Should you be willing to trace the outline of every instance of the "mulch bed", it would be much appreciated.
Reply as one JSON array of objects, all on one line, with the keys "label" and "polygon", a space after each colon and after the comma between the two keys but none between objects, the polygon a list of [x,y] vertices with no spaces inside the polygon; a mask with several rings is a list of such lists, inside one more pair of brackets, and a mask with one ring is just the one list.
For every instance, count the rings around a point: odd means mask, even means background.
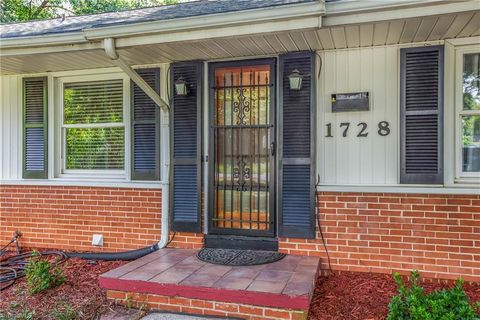
[{"label": "mulch bed", "polygon": [[0,293],[0,320],[2,316],[7,319],[47,319],[57,319],[59,314],[66,314],[75,312],[75,319],[96,319],[97,316],[109,308],[109,303],[106,298],[105,292],[99,287],[98,278],[101,274],[118,267],[126,263],[125,261],[103,261],[93,262],[76,258],[68,260],[60,265],[64,272],[65,279],[65,283],[56,288],[50,289],[43,292],[32,295],[28,294],[24,278],[20,279],[12,286]]},{"label": "mulch bed", "polygon": [[[350,272],[342,272],[332,275],[319,277],[316,286],[310,309],[309,320],[373,320],[386,319],[388,312],[388,305],[392,297],[397,294],[396,284],[391,275]],[[465,284],[464,288],[471,302],[480,301],[480,284]],[[427,281],[421,283],[427,292],[439,289],[451,287],[453,284],[440,283]]]},{"label": "mulch bed", "polygon": [[[125,261],[100,261],[93,263],[89,261],[75,258],[69,259],[61,266],[64,271],[66,282],[60,286],[34,295],[28,294],[24,278],[19,280],[11,287],[0,293],[0,319],[58,319],[58,313],[67,314],[67,310],[75,310],[75,319],[98,319],[99,315],[111,309],[111,304],[107,301],[105,293],[99,286],[98,277],[109,270],[116,268],[126,263]],[[332,275],[319,277],[316,286],[310,309],[309,320],[377,320],[386,318],[388,311],[388,304],[397,291],[392,275],[349,272],[338,272]],[[480,301],[480,283],[475,284],[465,284],[464,288],[471,301]],[[452,286],[453,284],[440,283],[427,281],[422,283],[427,292]]]}]

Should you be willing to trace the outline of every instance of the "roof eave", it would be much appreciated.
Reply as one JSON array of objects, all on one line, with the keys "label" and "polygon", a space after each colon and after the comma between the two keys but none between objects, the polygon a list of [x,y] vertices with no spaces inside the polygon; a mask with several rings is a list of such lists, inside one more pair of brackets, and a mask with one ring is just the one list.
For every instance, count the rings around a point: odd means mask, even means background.
[{"label": "roof eave", "polygon": [[115,38],[128,37],[157,33],[183,32],[202,29],[217,28],[240,25],[251,24],[256,24],[281,20],[296,19],[311,16],[315,16],[319,17],[325,15],[325,4],[321,1],[314,1],[316,2],[297,3],[286,5],[248,10],[190,17],[168,20],[111,26],[88,29],[84,30],[86,38],[91,40],[98,39],[102,39],[106,37],[117,37]]},{"label": "roof eave", "polygon": [[308,17],[316,17],[315,28],[321,28],[321,18],[325,13],[325,5],[323,1],[316,1],[314,2],[300,3],[256,9],[233,12],[222,13],[190,17],[159,21],[154,21],[84,29],[80,32],[70,33],[0,39],[0,46],[1,50],[17,48],[80,44],[88,42],[94,42],[108,37],[119,38],[127,38],[156,34],[166,34],[183,33],[214,28],[224,28],[245,25],[250,25],[263,24],[271,22],[302,19]]}]

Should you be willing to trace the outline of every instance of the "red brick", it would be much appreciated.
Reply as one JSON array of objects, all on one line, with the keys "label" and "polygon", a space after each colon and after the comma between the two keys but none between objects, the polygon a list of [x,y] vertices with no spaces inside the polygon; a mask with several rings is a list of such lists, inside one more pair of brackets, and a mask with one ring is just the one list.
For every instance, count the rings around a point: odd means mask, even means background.
[{"label": "red brick", "polygon": [[238,312],[239,310],[239,306],[235,304],[221,303],[216,302],[214,306],[214,307],[216,310],[220,310],[228,312]]},{"label": "red brick", "polygon": [[125,299],[126,297],[126,293],[124,292],[108,290],[107,293],[107,298],[112,299]]},{"label": "red brick", "polygon": [[219,316],[223,317],[227,316],[227,312],[223,311],[214,310],[208,309],[204,309],[204,314],[207,315]]},{"label": "red brick", "polygon": [[169,298],[165,296],[153,295],[148,295],[147,300],[150,303],[160,303],[162,304],[167,303],[169,302]]},{"label": "red brick", "polygon": [[239,313],[240,313],[248,315],[263,315],[263,308],[259,307],[252,307],[243,305],[239,305]]},{"label": "red brick", "polygon": [[205,310],[203,310],[199,308],[195,308],[182,306],[181,308],[181,312],[184,313],[191,314],[202,315],[204,311]]},{"label": "red brick", "polygon": [[186,298],[180,297],[170,297],[169,302],[169,304],[180,305],[186,306],[190,306],[190,300]]},{"label": "red brick", "polygon": [[480,206],[461,206],[460,209],[461,212],[467,212],[480,213]]},{"label": "red brick", "polygon": [[[448,205],[443,206],[441,205],[436,205],[435,207],[435,211],[440,211],[455,212],[459,211],[459,207],[458,206]],[[431,211],[433,211],[432,209]]]},{"label": "red brick", "polygon": [[290,317],[290,315],[288,311],[284,311],[271,309],[265,309],[265,316],[270,317],[281,318],[285,319],[289,319]]},{"label": "red brick", "polygon": [[471,205],[472,201],[471,199],[458,199],[452,198],[454,199],[447,199],[447,204],[450,205]]}]

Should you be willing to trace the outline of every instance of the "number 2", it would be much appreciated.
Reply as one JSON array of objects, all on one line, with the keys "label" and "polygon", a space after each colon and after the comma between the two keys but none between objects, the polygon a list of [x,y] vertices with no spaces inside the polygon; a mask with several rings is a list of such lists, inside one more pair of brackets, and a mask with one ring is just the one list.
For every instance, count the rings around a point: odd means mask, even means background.
[{"label": "number 2", "polygon": [[361,131],[357,134],[357,137],[366,137],[368,136],[368,132],[365,132],[367,128],[367,123],[363,122],[360,123],[356,125],[358,126],[362,126],[362,127]]}]

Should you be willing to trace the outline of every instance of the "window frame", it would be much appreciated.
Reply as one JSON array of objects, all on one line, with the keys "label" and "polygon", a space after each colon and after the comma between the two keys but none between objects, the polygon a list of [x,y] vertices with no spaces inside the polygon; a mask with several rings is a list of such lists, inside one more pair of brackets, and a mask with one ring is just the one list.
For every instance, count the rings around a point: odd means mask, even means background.
[{"label": "window frame", "polygon": [[[122,73],[111,73],[109,74],[66,76],[57,78],[57,84],[56,86],[57,92],[56,96],[57,100],[55,131],[56,131],[55,146],[56,177],[62,178],[86,179],[93,180],[114,179],[129,180],[130,172],[130,83],[130,79]],[[107,81],[110,80],[122,80],[123,88],[123,122],[119,123],[83,124],[64,124],[64,92],[65,84],[83,82]],[[124,170],[95,169],[66,169],[66,129],[69,128],[95,128],[120,127],[124,127]]]},{"label": "window frame", "polygon": [[464,55],[469,54],[476,53],[480,54],[480,45],[470,45],[458,48],[455,51],[455,128],[455,162],[456,172],[455,181],[459,182],[476,183],[480,182],[480,172],[467,172],[463,171],[463,152],[462,148],[463,146],[462,139],[463,135],[462,131],[463,127],[462,122],[462,117],[470,115],[480,115],[480,110],[463,110],[463,73]]}]

